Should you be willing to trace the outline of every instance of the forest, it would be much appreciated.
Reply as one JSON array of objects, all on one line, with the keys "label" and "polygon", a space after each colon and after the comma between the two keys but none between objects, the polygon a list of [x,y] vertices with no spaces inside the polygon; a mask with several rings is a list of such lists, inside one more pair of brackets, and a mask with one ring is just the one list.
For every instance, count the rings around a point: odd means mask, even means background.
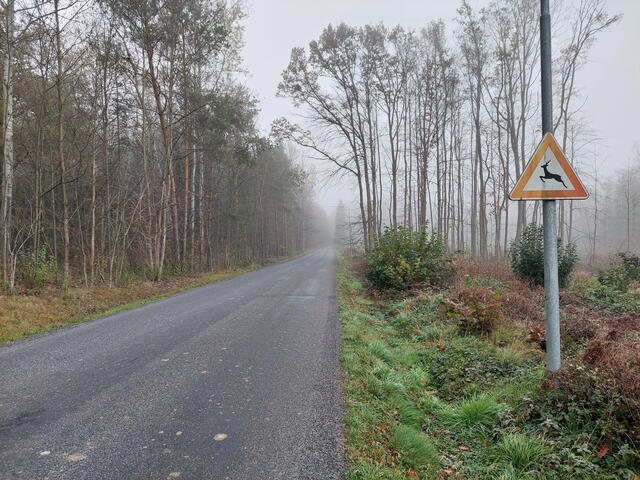
[{"label": "forest", "polygon": [[[454,24],[434,21],[417,31],[381,23],[359,27],[344,24],[328,25],[317,39],[293,51],[279,87],[279,94],[294,101],[304,119],[296,124],[284,118],[274,123],[274,135],[298,143],[332,166],[335,174],[348,178],[357,188],[357,210],[339,209],[341,236],[370,250],[386,226],[433,230],[445,235],[450,251],[465,251],[478,259],[505,258],[512,240],[519,237],[527,224],[541,222],[541,202],[510,202],[508,195],[541,138],[540,100],[539,3],[525,0],[498,0],[477,11],[466,1],[461,2]],[[600,255],[638,248],[637,196],[640,153],[624,162],[629,166],[617,174],[610,170],[605,159],[596,154],[599,139],[581,110],[586,100],[580,90],[581,73],[595,42],[622,17],[608,11],[602,0],[581,0],[572,4],[554,1],[553,50],[554,127],[556,139],[592,194],[590,200],[559,202],[559,235],[565,242],[577,243],[585,261],[594,263]]]},{"label": "forest", "polygon": [[235,2],[195,0],[168,2],[157,0],[9,0],[2,2],[3,87],[2,92],[2,267],[5,287],[30,286],[54,277],[61,284],[116,284],[134,275],[157,280],[167,273],[201,271],[243,265],[256,260],[292,255],[310,247],[316,222],[323,222],[323,213],[312,201],[312,179],[299,165],[290,150],[261,135],[255,125],[260,105],[240,80],[244,69],[241,54],[245,5]]}]

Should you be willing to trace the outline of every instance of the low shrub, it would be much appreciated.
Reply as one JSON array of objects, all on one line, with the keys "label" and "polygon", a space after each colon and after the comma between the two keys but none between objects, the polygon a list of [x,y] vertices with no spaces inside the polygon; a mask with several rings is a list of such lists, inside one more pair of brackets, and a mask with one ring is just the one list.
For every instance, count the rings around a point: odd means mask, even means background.
[{"label": "low shrub", "polygon": [[47,284],[55,282],[57,273],[57,263],[55,257],[44,248],[35,252],[31,252],[23,258],[18,280],[23,287],[29,290],[38,290]]},{"label": "low shrub", "polygon": [[576,245],[572,243],[568,243],[564,246],[560,240],[558,246],[558,267],[559,283],[560,287],[566,287],[569,283],[573,271],[578,262],[579,258],[578,258]]},{"label": "low shrub", "polygon": [[[456,259],[456,271],[459,278],[464,281],[468,278],[475,282],[475,279],[481,278],[480,282],[486,281],[491,282],[499,282],[502,288],[506,282],[510,282],[515,279],[514,275],[510,267],[508,262],[498,261],[480,261],[458,256]],[[478,285],[481,286],[488,286],[486,285]]]},{"label": "low shrub", "polygon": [[[515,275],[536,285],[544,285],[544,231],[542,226],[531,223],[526,227],[519,240],[515,240],[511,245],[509,253],[512,269]],[[559,240],[558,245],[558,273],[560,286],[564,287],[568,284],[571,274],[577,263],[578,259],[575,245],[571,243],[564,245]]]},{"label": "low shrub", "polygon": [[498,294],[486,288],[469,286],[459,286],[454,289],[451,294],[451,299],[442,303],[442,308],[446,315],[455,320],[461,334],[478,334],[482,335],[491,333],[502,317],[502,310]]},{"label": "low shrub", "polygon": [[387,228],[367,257],[366,278],[375,289],[382,290],[406,290],[414,287],[423,286],[440,288],[446,285],[452,277],[453,271],[452,262],[446,252],[446,245],[440,236],[434,233],[430,235],[423,231],[414,232],[404,226],[396,228]]},{"label": "low shrub", "polygon": [[634,254],[630,252],[618,252],[611,261],[607,270],[600,270],[598,274],[598,279],[601,284],[623,292],[627,292],[630,286],[635,283],[640,282],[640,255]]}]

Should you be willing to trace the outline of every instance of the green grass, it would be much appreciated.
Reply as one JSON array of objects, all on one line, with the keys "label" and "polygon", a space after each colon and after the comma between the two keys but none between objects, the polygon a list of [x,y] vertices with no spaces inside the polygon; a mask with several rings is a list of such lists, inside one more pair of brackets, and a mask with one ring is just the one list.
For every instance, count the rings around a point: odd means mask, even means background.
[{"label": "green grass", "polygon": [[498,462],[503,463],[517,471],[524,471],[540,461],[545,454],[548,453],[548,449],[545,445],[543,439],[535,436],[531,436],[520,433],[505,434],[495,447],[495,455]]},{"label": "green grass", "polygon": [[[637,452],[622,444],[601,460],[595,456],[595,447],[606,441],[584,421],[590,413],[572,411],[572,405],[560,405],[554,400],[545,400],[545,373],[543,353],[525,342],[527,331],[521,326],[504,324],[487,337],[460,335],[450,319],[438,313],[443,294],[423,294],[395,300],[391,297],[380,299],[369,295],[364,285],[349,271],[345,262],[340,261],[338,276],[339,312],[342,328],[341,360],[346,408],[346,441],[349,464],[347,480],[449,479],[482,480],[553,480],[557,479],[590,480],[639,479],[631,475],[638,459]],[[500,283],[482,277],[482,283],[498,288]]]},{"label": "green grass", "polygon": [[410,426],[399,424],[396,428],[390,445],[397,450],[401,456],[401,461],[412,468],[422,468],[426,465],[439,465],[440,461],[436,447],[427,436],[418,430]]},{"label": "green grass", "polygon": [[496,416],[506,408],[500,404],[487,394],[482,394],[471,399],[454,405],[444,414],[445,420],[449,423],[452,428],[460,428],[467,429],[473,427],[491,427],[495,424]]},{"label": "green grass", "polygon": [[425,415],[416,404],[416,403],[402,396],[400,396],[397,401],[398,405],[398,418],[401,424],[415,428],[420,429],[426,420]]}]

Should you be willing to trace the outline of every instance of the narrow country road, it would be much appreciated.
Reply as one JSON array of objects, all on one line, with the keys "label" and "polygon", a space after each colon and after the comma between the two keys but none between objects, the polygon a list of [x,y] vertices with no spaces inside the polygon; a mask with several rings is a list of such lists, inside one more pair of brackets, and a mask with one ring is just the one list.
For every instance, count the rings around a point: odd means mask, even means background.
[{"label": "narrow country road", "polygon": [[0,348],[0,480],[13,479],[266,479],[340,479],[343,468],[342,422],[338,356],[339,330],[336,316],[334,251],[327,248],[285,263],[272,266],[121,313],[43,335]]}]

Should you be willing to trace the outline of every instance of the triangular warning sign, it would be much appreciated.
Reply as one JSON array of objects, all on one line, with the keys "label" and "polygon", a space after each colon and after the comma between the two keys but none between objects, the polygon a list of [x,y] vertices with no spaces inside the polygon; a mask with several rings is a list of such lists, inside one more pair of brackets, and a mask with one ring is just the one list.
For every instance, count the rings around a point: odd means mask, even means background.
[{"label": "triangular warning sign", "polygon": [[513,200],[587,199],[589,195],[576,173],[568,161],[554,137],[551,133],[546,133],[509,196]]}]

